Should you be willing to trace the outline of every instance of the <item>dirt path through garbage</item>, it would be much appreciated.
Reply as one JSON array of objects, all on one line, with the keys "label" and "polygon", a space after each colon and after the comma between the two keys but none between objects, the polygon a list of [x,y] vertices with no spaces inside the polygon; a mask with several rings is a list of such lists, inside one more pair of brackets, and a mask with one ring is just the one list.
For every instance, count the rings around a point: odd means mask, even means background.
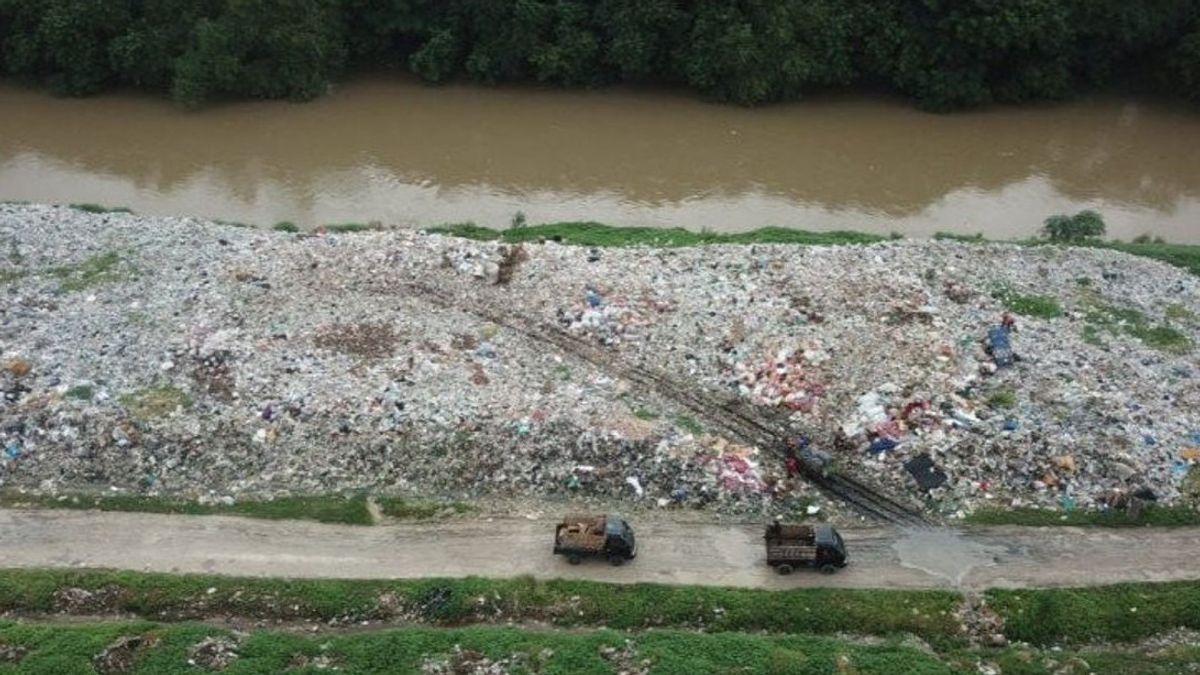
[{"label": "dirt path through garbage", "polygon": [[866,529],[844,530],[852,564],[830,577],[805,570],[783,578],[765,566],[758,525],[691,524],[656,520],[634,522],[639,544],[639,558],[623,567],[612,567],[600,561],[573,566],[550,552],[553,523],[549,518],[468,520],[362,527],[224,517],[64,511],[0,510],[0,567],[103,567],[147,571],[233,575],[326,578],[388,578],[532,575],[538,578],[569,578],[622,583],[649,582],[752,587],[777,589],[806,586],[982,589],[992,587],[1095,585],[1129,581],[1200,579],[1200,528],[1146,529],[1021,528],[1013,527],[926,530]]}]

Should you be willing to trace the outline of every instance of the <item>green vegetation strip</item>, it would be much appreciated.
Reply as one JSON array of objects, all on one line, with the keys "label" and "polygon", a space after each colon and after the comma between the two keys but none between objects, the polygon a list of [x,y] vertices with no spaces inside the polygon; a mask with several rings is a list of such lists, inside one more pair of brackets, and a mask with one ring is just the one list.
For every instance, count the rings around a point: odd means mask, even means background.
[{"label": "green vegetation strip", "polygon": [[[763,228],[742,233],[726,234],[646,227],[615,227],[592,222],[580,223],[554,223],[499,230],[468,224],[457,224],[428,228],[429,232],[485,241],[502,241],[511,243],[553,241],[566,244],[597,247],[646,246],[674,247],[713,244],[790,244],[813,245],[868,244],[892,239],[884,236],[853,231],[813,232],[783,228]],[[1186,270],[1200,277],[1200,245],[1156,243],[1137,243],[1082,241],[1070,245],[1080,247],[1109,249],[1158,260]],[[1022,246],[1058,245],[1041,238],[1003,242],[986,240],[980,235],[962,235],[940,232],[933,239],[978,243],[1003,243]]]},{"label": "green vegetation strip", "polygon": [[1149,526],[1160,527],[1183,526],[1200,526],[1200,511],[1193,507],[1183,505],[1170,507],[1147,505],[1135,516],[1123,510],[1110,510],[1104,511],[1079,509],[1068,511],[1045,509],[1021,508],[1008,510],[1004,509],[987,509],[975,511],[966,517],[965,522],[978,525],[1066,526],[1095,527],[1130,527]]},{"label": "green vegetation strip", "polygon": [[982,662],[994,663],[1002,673],[1077,675],[1100,672],[1150,674],[1187,672],[1200,656],[1200,647],[1180,646],[1144,653],[1124,653],[1112,650],[1041,651],[1030,648],[966,649],[941,654],[924,651],[914,645],[894,640],[873,644],[810,636],[773,636],[657,631],[629,634],[608,630],[564,632],[498,627],[443,629],[416,627],[325,636],[305,636],[292,632],[259,630],[242,637],[203,623],[166,625],[146,622],[54,625],[0,621],[0,647],[18,658],[0,662],[0,673],[92,673],[99,655],[125,637],[140,636],[146,640],[126,654],[127,672],[165,674],[205,672],[191,664],[194,646],[208,638],[223,638],[236,645],[237,658],[222,671],[226,673],[338,672],[359,673],[417,673],[441,666],[436,672],[483,672],[472,668],[484,659],[508,664],[507,672],[574,675],[632,673],[646,663],[650,673],[665,675],[728,673],[772,675],[902,673],[978,673]]},{"label": "green vegetation strip", "polygon": [[70,208],[84,212],[94,214],[107,214],[111,213],[124,214],[132,214],[133,212],[129,207],[109,207],[92,203],[78,203],[76,204],[70,204]]},{"label": "green vegetation strip", "polygon": [[[56,570],[0,570],[0,611],[23,613],[131,614],[148,619],[177,621],[229,615],[260,619],[351,622],[400,620],[437,626],[534,621],[558,627],[605,627],[617,630],[668,629],[825,635],[842,633],[888,637],[911,633],[939,649],[952,650],[966,646],[955,615],[962,596],[952,591],[809,588],[780,591],[648,584],[609,584],[585,581],[481,578],[393,580],[271,579],[131,572],[126,571]],[[1136,640],[1177,628],[1200,629],[1200,582],[1171,582],[1068,589],[988,590],[988,603],[1005,619],[1008,638],[1040,645]]]},{"label": "green vegetation strip", "polygon": [[450,515],[459,515],[478,511],[476,506],[462,502],[439,502],[419,501],[393,497],[380,497],[375,499],[383,515],[388,517],[400,519],[427,519],[436,517],[443,514]]},{"label": "green vegetation strip", "polygon": [[1156,584],[1122,584],[1091,588],[1019,590],[990,590],[987,594],[990,605],[1006,619],[1006,636],[1012,639],[1041,645],[1061,642],[1132,641],[1149,637],[1176,628],[1200,629],[1200,582],[1175,582]]},{"label": "green vegetation strip", "polygon": [[426,231],[477,240],[492,241],[496,240],[512,243],[553,241],[565,244],[598,247],[644,246],[674,247],[725,244],[765,244],[769,243],[819,245],[868,244],[889,240],[886,236],[846,231],[816,232],[770,227],[743,233],[725,234],[709,232],[695,232],[680,228],[616,227],[593,222],[564,222],[497,230],[469,224],[457,224],[430,228]]},{"label": "green vegetation strip", "polygon": [[[958,623],[952,615],[961,598],[955,592],[811,588],[782,591],[646,584],[631,585],[561,580],[541,581],[526,577],[500,580],[483,578],[394,580],[269,579],[108,571],[47,570],[0,570],[0,611],[26,612],[129,613],[150,619],[188,620],[224,614],[265,619],[330,621],[385,620],[395,618],[446,626],[503,621],[539,621],[561,627],[600,626],[621,630],[655,628],[704,629],[717,632],[734,631],[828,634],[841,632],[882,636],[909,633],[937,643],[954,644],[960,641]],[[77,592],[63,594],[63,589],[82,589],[93,593],[83,606],[71,605]]]},{"label": "green vegetation strip", "polygon": [[302,519],[328,523],[372,525],[372,518],[368,509],[365,496],[310,496],[282,497],[271,500],[236,501],[231,504],[217,503],[201,503],[195,500],[158,496],[91,494],[75,494],[59,496],[29,495],[9,491],[0,493],[0,507],[41,508],[135,512],[194,515],[231,515],[271,519]]},{"label": "green vegetation strip", "polygon": [[[425,663],[455,663],[460,666],[432,672],[457,673],[484,672],[465,664],[486,659],[524,665],[510,672],[574,675],[624,673],[648,659],[654,673],[688,675],[707,673],[961,673],[940,662],[938,657],[901,644],[864,645],[818,637],[711,634],[657,631],[631,636],[608,630],[580,633],[570,633],[491,627],[458,629],[411,628],[314,637],[279,631],[255,631],[237,645],[238,657],[223,673],[321,672],[317,668],[355,673],[420,673]],[[130,673],[168,674],[205,672],[188,664],[193,646],[208,637],[228,637],[229,632],[199,624],[165,625],[149,623],[47,625],[0,622],[0,643],[27,650],[19,664],[0,664],[0,673],[92,673],[95,657],[123,636],[146,636],[148,640],[129,654]],[[626,666],[618,655],[605,657],[603,649],[620,654],[627,648],[626,639],[632,640]],[[456,648],[464,655],[453,661]]]},{"label": "green vegetation strip", "polygon": [[331,671],[353,673],[483,672],[472,668],[484,659],[509,665],[503,672],[575,675],[633,673],[646,664],[651,674],[670,675],[725,673],[776,675],[936,673],[979,673],[983,662],[995,663],[998,672],[1031,675],[1082,675],[1089,673],[1165,674],[1185,672],[1200,659],[1200,646],[1179,646],[1143,653],[1102,649],[1042,651],[1026,647],[999,649],[965,649],[933,654],[909,643],[893,639],[874,644],[812,636],[718,634],[657,630],[631,634],[608,630],[565,632],[504,627],[478,627],[447,629],[417,627],[316,636],[264,629],[240,636],[209,625],[132,622],[57,625],[0,621],[0,650],[7,648],[14,658],[0,661],[0,673],[92,673],[98,655],[125,637],[139,636],[145,639],[137,648],[127,651],[127,672],[170,675],[205,671],[192,665],[194,646],[209,638],[223,638],[235,645],[237,657],[222,673],[311,673]]},{"label": "green vegetation strip", "polygon": [[[90,510],[191,515],[226,515],[270,519],[292,519],[356,525],[372,525],[373,521],[365,494],[292,496],[263,500],[238,500],[231,503],[202,503],[196,500],[176,497],[123,494],[70,493],[53,496],[28,494],[7,490],[0,492],[0,508],[25,508]],[[476,512],[478,507],[467,503],[417,500],[395,497],[378,497],[374,499],[385,517],[406,520],[426,519]]]}]

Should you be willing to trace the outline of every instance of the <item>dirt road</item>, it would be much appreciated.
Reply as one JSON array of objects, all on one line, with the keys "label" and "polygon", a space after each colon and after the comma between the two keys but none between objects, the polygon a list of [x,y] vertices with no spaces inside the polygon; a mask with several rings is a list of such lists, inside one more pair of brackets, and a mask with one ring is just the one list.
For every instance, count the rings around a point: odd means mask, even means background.
[{"label": "dirt road", "polygon": [[830,577],[805,570],[783,578],[764,566],[760,527],[649,522],[634,523],[639,541],[638,559],[618,569],[601,562],[574,567],[551,553],[551,520],[499,519],[361,527],[209,516],[199,517],[122,513],[0,510],[0,567],[103,567],[150,571],[256,576],[386,578],[474,575],[504,577],[529,574],[539,578],[575,578],[614,582],[651,582],[773,588],[809,586],[923,588],[981,588],[1104,584],[1125,581],[1158,581],[1200,578],[1200,528],[1159,529],[989,528],[962,531],[869,529],[843,531],[853,563]]}]

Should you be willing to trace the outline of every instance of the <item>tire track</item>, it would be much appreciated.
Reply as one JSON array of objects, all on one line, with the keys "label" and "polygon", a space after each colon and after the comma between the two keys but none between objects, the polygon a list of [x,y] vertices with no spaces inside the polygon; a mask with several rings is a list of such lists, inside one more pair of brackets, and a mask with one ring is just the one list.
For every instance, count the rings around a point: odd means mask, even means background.
[{"label": "tire track", "polygon": [[[551,346],[574,357],[588,362],[610,374],[654,392],[700,419],[708,426],[720,430],[739,441],[768,449],[778,449],[793,431],[785,416],[757,408],[738,398],[704,390],[693,384],[679,382],[664,373],[654,371],[649,366],[632,364],[592,343],[553,326],[509,313],[497,312],[464,295],[457,295],[420,283],[404,283],[402,287],[420,298],[443,309],[463,312],[517,332],[529,339]],[[827,475],[803,466],[802,470],[809,481],[828,495],[845,502],[865,516],[885,522],[904,525],[929,525],[930,521],[924,514],[885,494],[880,490],[852,477],[840,474]]]}]

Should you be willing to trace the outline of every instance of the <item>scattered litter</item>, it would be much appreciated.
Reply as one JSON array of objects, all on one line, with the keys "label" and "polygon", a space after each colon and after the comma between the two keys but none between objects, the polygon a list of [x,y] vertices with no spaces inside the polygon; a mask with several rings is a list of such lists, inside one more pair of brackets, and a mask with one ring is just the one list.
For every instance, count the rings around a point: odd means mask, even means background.
[{"label": "scattered litter", "polygon": [[209,637],[192,646],[189,652],[188,664],[214,671],[221,671],[232,665],[238,658],[238,649],[235,641],[227,637]]},{"label": "scattered litter", "polygon": [[947,474],[935,465],[929,454],[923,454],[915,457],[904,464],[905,469],[909,472],[923,490],[932,490],[941,486],[947,479]]}]

